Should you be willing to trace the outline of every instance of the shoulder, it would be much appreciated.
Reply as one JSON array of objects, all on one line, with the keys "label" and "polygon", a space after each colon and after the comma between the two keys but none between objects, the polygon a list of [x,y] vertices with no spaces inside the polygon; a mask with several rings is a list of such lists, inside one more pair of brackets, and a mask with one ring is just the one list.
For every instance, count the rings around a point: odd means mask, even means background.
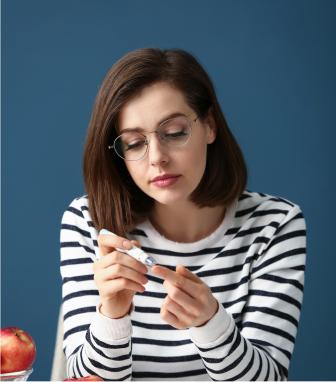
[{"label": "shoulder", "polygon": [[304,225],[304,219],[302,211],[299,205],[289,200],[279,196],[270,195],[265,193],[255,192],[247,190],[243,192],[238,201],[236,211],[236,216],[242,223],[247,222],[251,223],[253,221],[255,225],[269,225],[280,226],[292,220],[302,220]]},{"label": "shoulder", "polygon": [[[91,220],[88,209],[88,199],[86,195],[83,195],[72,200],[64,212],[62,217],[60,231],[61,255],[63,261],[65,261],[64,265],[69,260],[71,264],[80,264],[83,266],[95,260],[99,253],[98,247],[96,241],[96,232]],[[73,261],[77,261],[77,263],[73,263]]]},{"label": "shoulder", "polygon": [[88,204],[89,204],[87,195],[83,195],[81,196],[76,198],[72,200],[66,209],[63,214],[62,220],[67,219],[65,218],[76,219],[81,218],[85,220],[88,214]]},{"label": "shoulder", "polygon": [[72,209],[70,210],[74,209],[80,211],[87,210],[89,202],[88,201],[88,197],[87,195],[83,195],[75,198],[70,202],[68,207],[67,210]]},{"label": "shoulder", "polygon": [[237,210],[241,211],[241,215],[244,211],[246,212],[247,210],[251,211],[282,211],[286,214],[293,210],[301,210],[299,206],[291,201],[282,197],[259,192],[253,192],[246,189],[241,195],[238,200]]},{"label": "shoulder", "polygon": [[88,199],[86,195],[83,195],[72,200],[67,208],[64,212],[61,221],[61,236],[62,240],[73,241],[77,238],[81,243],[85,241],[87,245],[92,245],[91,239],[96,240],[97,234],[90,215],[88,208]]}]

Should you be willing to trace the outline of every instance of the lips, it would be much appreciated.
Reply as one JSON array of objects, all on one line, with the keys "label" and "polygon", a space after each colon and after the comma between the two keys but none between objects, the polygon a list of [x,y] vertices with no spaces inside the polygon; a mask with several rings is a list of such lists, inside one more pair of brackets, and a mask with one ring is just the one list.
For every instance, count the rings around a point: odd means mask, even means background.
[{"label": "lips", "polygon": [[164,175],[158,176],[152,179],[151,182],[155,182],[162,181],[169,179],[176,178],[180,176],[181,175],[173,174],[166,174]]},{"label": "lips", "polygon": [[182,175],[170,174],[166,174],[155,177],[151,180],[151,184],[155,186],[156,187],[163,189],[164,188],[169,188],[176,184],[181,176]]}]

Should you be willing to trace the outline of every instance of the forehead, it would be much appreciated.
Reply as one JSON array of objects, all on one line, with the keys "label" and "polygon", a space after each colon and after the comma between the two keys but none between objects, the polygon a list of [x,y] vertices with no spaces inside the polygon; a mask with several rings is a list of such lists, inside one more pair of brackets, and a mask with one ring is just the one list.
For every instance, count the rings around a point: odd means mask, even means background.
[{"label": "forehead", "polygon": [[139,94],[124,105],[119,114],[119,128],[125,128],[142,127],[147,128],[147,126],[151,127],[167,115],[178,112],[189,114],[192,110],[188,105],[182,92],[169,84],[164,82],[159,82],[143,89]]}]

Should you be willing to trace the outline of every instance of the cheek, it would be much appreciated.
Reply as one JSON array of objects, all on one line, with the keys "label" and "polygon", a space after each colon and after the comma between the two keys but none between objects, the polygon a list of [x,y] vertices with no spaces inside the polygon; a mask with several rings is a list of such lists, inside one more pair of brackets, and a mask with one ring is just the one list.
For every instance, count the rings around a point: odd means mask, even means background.
[{"label": "cheek", "polygon": [[206,166],[206,157],[207,159],[206,153],[206,149],[205,151],[203,150],[199,155],[197,161],[198,161],[197,166],[195,166],[197,172],[198,178],[198,183],[200,182],[204,174]]},{"label": "cheek", "polygon": [[207,145],[201,144],[199,144],[199,145],[193,148],[193,150],[192,154],[189,159],[188,163],[191,165],[195,172],[200,173],[203,175],[206,166],[207,152]]},{"label": "cheek", "polygon": [[138,187],[142,188],[143,183],[144,184],[146,177],[145,173],[144,172],[144,167],[140,166],[134,166],[131,164],[126,164],[126,166],[131,177]]}]

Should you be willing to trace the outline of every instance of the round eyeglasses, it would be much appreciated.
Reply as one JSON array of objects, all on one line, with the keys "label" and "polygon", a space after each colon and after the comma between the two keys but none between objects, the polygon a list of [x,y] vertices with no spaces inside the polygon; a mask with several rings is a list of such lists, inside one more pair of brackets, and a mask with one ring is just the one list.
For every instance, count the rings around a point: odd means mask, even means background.
[{"label": "round eyeglasses", "polygon": [[123,131],[114,141],[113,145],[109,145],[108,149],[114,149],[117,155],[123,159],[129,161],[135,161],[140,160],[146,156],[150,141],[147,135],[150,134],[155,133],[159,139],[160,143],[170,148],[177,148],[186,145],[191,136],[192,128],[193,123],[199,118],[197,117],[191,121],[188,116],[180,116],[174,117],[165,121],[154,131],[144,134],[133,129]]}]

